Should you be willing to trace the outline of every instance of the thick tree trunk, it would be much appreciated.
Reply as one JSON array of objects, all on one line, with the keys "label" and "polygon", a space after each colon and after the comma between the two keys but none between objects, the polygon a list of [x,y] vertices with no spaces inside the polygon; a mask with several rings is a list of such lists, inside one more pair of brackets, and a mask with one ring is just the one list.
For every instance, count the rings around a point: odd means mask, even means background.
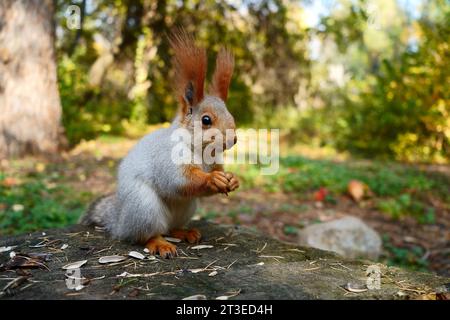
[{"label": "thick tree trunk", "polygon": [[62,134],[60,97],[58,92],[54,42],[54,4],[52,0],[0,0],[0,159],[5,157],[16,156],[32,153],[52,153],[57,151]]}]

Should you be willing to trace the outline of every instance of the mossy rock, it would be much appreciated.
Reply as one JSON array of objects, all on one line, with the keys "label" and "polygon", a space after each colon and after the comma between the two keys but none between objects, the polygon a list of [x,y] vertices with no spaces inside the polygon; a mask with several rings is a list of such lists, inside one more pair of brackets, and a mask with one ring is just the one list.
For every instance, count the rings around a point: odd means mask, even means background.
[{"label": "mossy rock", "polygon": [[[212,224],[205,221],[195,221],[191,225],[200,229],[203,235],[202,245],[210,245],[212,248],[192,249],[193,245],[178,243],[179,256],[174,259],[148,259],[140,260],[130,257],[118,263],[101,264],[97,261],[101,256],[118,255],[127,256],[130,251],[137,251],[145,254],[141,246],[112,240],[102,231],[79,226],[41,231],[31,234],[0,239],[0,246],[18,246],[13,249],[16,255],[51,254],[48,261],[40,261],[44,264],[39,268],[5,268],[10,260],[10,252],[0,253],[0,293],[1,299],[180,299],[199,294],[211,300],[224,295],[232,299],[410,299],[440,295],[448,292],[450,279],[430,274],[413,272],[362,260],[346,260],[330,252],[287,244],[264,236],[251,230],[238,227]],[[81,268],[81,281],[68,283],[84,285],[77,290],[68,288],[66,270],[61,269],[64,265],[81,260],[88,260]],[[370,264],[381,271],[380,289],[352,290],[366,286],[367,277],[366,272]],[[62,244],[68,244],[67,248],[61,250]]]}]

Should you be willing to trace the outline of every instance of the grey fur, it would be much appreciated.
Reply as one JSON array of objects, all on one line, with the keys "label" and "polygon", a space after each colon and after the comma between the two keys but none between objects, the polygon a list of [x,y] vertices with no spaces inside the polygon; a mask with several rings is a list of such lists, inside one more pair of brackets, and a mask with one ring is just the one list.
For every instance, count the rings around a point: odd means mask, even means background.
[{"label": "grey fur", "polygon": [[[197,199],[184,197],[179,194],[180,189],[189,184],[182,172],[182,166],[173,162],[171,156],[172,149],[177,142],[171,140],[172,133],[182,125],[177,117],[169,128],[160,129],[145,136],[135,145],[119,165],[117,190],[115,194],[102,197],[93,202],[80,222],[86,225],[101,225],[115,238],[140,243],[144,243],[151,237],[158,234],[167,234],[171,229],[183,227],[194,214],[197,206]],[[234,121],[223,101],[215,97],[206,96],[204,100],[196,107],[186,128],[192,130],[192,123],[201,119],[202,109],[206,107],[215,109],[216,114],[223,119],[218,123],[222,132],[231,127],[234,128]],[[206,172],[210,172],[212,167],[203,165],[202,169]]]}]

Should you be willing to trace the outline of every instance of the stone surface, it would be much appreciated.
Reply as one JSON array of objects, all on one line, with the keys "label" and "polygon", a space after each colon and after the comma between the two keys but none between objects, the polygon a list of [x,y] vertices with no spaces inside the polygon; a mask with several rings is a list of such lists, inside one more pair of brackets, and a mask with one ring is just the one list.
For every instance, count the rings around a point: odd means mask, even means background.
[{"label": "stone surface", "polygon": [[302,245],[335,252],[347,258],[360,258],[362,257],[376,260],[382,252],[382,242],[380,237],[376,231],[371,228],[358,218],[349,216],[343,218],[318,224],[311,225],[299,231],[299,244]]},{"label": "stone surface", "polygon": [[[212,248],[194,249],[186,243],[178,243],[179,257],[172,259],[141,260],[130,257],[121,262],[109,264],[98,264],[99,257],[115,255],[127,256],[130,251],[137,251],[145,254],[142,247],[109,239],[103,232],[79,226],[51,230],[25,235],[0,239],[0,247],[17,245],[14,249],[16,255],[37,253],[44,254],[51,253],[51,258],[40,268],[32,269],[0,270],[0,296],[4,299],[180,299],[195,295],[203,295],[208,299],[214,299],[220,296],[228,296],[232,299],[406,299],[448,290],[450,279],[428,274],[411,272],[366,261],[344,259],[333,253],[279,242],[249,230],[230,226],[214,225],[201,220],[192,224],[201,230],[204,236],[201,245],[212,245]],[[369,265],[382,272],[380,289],[356,293],[343,289],[348,283],[366,285],[366,272]],[[81,260],[88,260],[80,269],[84,287],[69,289],[66,284],[67,276],[63,266]],[[0,263],[4,267],[10,260],[10,252],[1,252]],[[64,243],[69,246],[62,250]]]}]

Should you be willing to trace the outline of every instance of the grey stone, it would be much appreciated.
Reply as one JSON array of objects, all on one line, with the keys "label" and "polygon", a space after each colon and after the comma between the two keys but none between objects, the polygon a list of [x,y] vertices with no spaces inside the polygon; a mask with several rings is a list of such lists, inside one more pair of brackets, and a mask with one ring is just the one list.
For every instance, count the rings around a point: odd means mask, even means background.
[{"label": "grey stone", "polygon": [[316,248],[335,252],[347,258],[358,258],[362,257],[376,260],[382,252],[382,242],[380,237],[377,232],[368,226],[360,219],[354,217],[349,216],[328,222],[308,226],[299,231],[299,244]]}]

